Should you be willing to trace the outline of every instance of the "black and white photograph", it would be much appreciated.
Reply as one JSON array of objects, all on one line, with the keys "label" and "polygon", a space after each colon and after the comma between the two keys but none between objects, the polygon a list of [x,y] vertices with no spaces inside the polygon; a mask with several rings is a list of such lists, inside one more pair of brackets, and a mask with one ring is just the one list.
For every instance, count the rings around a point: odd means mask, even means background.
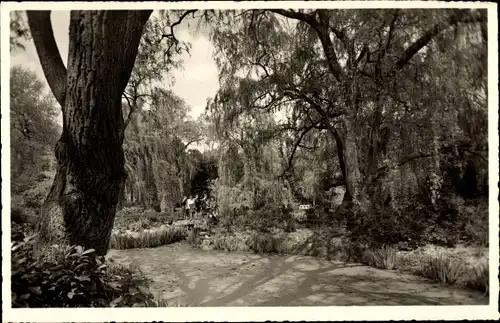
[{"label": "black and white photograph", "polygon": [[467,2],[333,1],[215,2],[2,3],[2,137],[2,306],[6,322],[205,321],[420,319],[499,319],[498,304],[498,17],[495,3]]}]

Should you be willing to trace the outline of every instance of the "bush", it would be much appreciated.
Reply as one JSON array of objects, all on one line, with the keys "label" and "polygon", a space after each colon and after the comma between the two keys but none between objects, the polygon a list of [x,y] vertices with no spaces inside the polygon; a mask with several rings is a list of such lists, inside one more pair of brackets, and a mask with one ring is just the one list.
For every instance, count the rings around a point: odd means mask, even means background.
[{"label": "bush", "polygon": [[488,264],[483,263],[472,268],[466,272],[464,280],[467,287],[481,291],[485,293],[489,292],[489,269]]},{"label": "bush", "polygon": [[11,241],[22,241],[26,235],[30,235],[33,233],[35,226],[36,218],[33,216],[24,212],[23,210],[15,207],[13,207],[11,211]]},{"label": "bush", "polygon": [[464,239],[476,245],[483,247],[487,247],[489,244],[489,208],[487,199],[479,199],[470,201],[463,206],[460,210],[459,219],[463,228],[463,235]]},{"label": "bush", "polygon": [[122,266],[108,266],[101,257],[96,257],[93,249],[85,250],[79,246],[55,246],[43,248],[40,252],[35,252],[35,243],[34,236],[25,238],[22,242],[13,244],[11,249],[12,255],[12,273],[11,280],[12,306],[16,308],[23,307],[73,307],[158,306],[163,304],[156,300],[148,288],[146,278],[139,272],[134,272]]},{"label": "bush", "polygon": [[127,231],[124,233],[114,231],[111,236],[110,241],[110,248],[119,250],[137,248],[151,248],[163,245],[170,244],[186,239],[186,230],[184,227],[176,226],[163,226],[154,230],[147,229],[140,232]]},{"label": "bush", "polygon": [[119,230],[126,230],[137,231],[141,229],[148,229],[154,227],[158,227],[163,224],[167,224],[171,223],[176,220],[177,220],[177,216],[163,213],[159,213],[152,211],[145,211],[134,213],[129,213],[121,211],[117,213],[115,218],[114,227]]},{"label": "bush", "polygon": [[247,242],[247,244],[251,250],[252,250],[256,253],[280,253],[284,251],[284,240],[282,236],[275,236],[270,233],[254,233]]},{"label": "bush", "polygon": [[464,264],[460,260],[456,260],[449,257],[440,256],[438,257],[430,257],[425,260],[420,270],[420,274],[425,277],[438,282],[451,285],[456,283],[464,272],[465,268]]},{"label": "bush", "polygon": [[212,240],[213,242],[213,249],[216,250],[222,250],[230,252],[233,251],[248,251],[249,248],[245,242],[238,238],[233,236],[219,236],[221,237],[216,237]]},{"label": "bush", "polygon": [[364,259],[366,259],[365,252],[366,249],[364,245],[357,243],[352,242],[347,239],[343,241],[340,247],[340,254],[342,259],[346,262],[352,261],[357,262],[364,262]]},{"label": "bush", "polygon": [[403,201],[399,201],[399,205],[390,205],[374,206],[373,210],[368,214],[358,213],[351,211],[347,213],[347,223],[346,228],[350,233],[351,240],[366,243],[371,247],[378,248],[385,244],[394,245],[403,243],[410,249],[415,249],[428,243],[429,232],[432,232],[436,226],[435,221],[436,214],[432,208],[419,200],[419,196],[414,196]]},{"label": "bush", "polygon": [[373,249],[365,251],[365,260],[368,265],[376,267],[376,268],[393,270],[396,266],[397,254],[397,250],[392,247],[385,245],[378,249]]},{"label": "bush", "polygon": [[422,260],[423,255],[420,255],[412,253],[400,253],[402,254],[397,254],[396,267],[397,269],[407,271],[413,274],[421,275],[421,271],[420,269],[422,266],[423,261]]}]

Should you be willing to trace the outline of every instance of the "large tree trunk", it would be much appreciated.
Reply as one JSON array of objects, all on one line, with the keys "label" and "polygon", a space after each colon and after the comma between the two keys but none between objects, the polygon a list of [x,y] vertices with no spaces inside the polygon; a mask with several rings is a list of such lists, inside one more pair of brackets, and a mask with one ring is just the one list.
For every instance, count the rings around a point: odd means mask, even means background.
[{"label": "large tree trunk", "polygon": [[345,88],[354,89],[347,91],[346,96],[348,114],[342,119],[345,133],[340,139],[343,150],[343,172],[346,188],[346,192],[341,206],[341,210],[349,209],[362,217],[367,214],[371,207],[371,200],[368,193],[369,185],[367,174],[362,174],[362,160],[359,155],[359,132],[356,125],[357,112],[359,109],[359,91],[356,84],[356,80],[346,82]]},{"label": "large tree trunk", "polygon": [[124,124],[121,106],[121,97],[130,76],[138,49],[143,27],[152,11],[72,11],[70,18],[70,39],[67,72],[57,51],[50,24],[50,12],[28,12],[29,23],[40,60],[49,84],[63,111],[63,133],[56,147],[57,171],[52,188],[44,204],[39,225],[41,239],[48,241],[63,239],[67,242],[96,250],[99,255],[106,254],[119,196],[123,190],[126,176],[124,170],[124,155],[122,146]]}]

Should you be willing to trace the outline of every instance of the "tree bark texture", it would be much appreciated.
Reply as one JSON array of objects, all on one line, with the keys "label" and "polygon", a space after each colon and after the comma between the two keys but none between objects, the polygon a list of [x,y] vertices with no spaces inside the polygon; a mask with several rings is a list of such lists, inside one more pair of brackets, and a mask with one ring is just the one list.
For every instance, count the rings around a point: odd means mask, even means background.
[{"label": "tree bark texture", "polygon": [[53,240],[54,236],[61,238],[61,223],[65,224],[63,235],[67,242],[96,250],[97,254],[103,255],[107,252],[118,200],[124,188],[126,176],[124,169],[124,155],[122,146],[124,134],[124,123],[121,106],[121,97],[130,76],[135,60],[143,27],[150,15],[151,11],[123,11],[72,11],[70,17],[70,40],[67,72],[63,74],[60,66],[54,68],[54,59],[48,56],[52,52],[44,48],[54,36],[40,33],[38,24],[50,25],[50,19],[46,12],[42,18],[36,11],[29,14],[31,28],[39,56],[47,78],[55,76],[47,71],[59,71],[54,85],[65,84],[64,91],[52,89],[63,110],[63,132],[56,146],[57,172],[50,192],[43,206],[39,227],[42,240]]}]

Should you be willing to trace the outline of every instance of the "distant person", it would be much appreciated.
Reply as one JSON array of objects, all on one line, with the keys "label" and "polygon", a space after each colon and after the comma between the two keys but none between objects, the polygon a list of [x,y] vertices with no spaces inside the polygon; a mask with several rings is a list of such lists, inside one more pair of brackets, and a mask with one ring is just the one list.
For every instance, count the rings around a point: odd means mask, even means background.
[{"label": "distant person", "polygon": [[188,216],[192,219],[193,218],[193,214],[195,210],[195,199],[190,196],[191,197],[187,199],[186,203],[186,207]]},{"label": "distant person", "polygon": [[198,213],[199,213],[206,208],[206,194],[203,195],[203,196],[196,205],[197,214]]},{"label": "distant person", "polygon": [[189,204],[190,198],[185,198],[183,201],[184,208],[185,210],[185,215],[187,219],[190,215],[190,202]]}]

